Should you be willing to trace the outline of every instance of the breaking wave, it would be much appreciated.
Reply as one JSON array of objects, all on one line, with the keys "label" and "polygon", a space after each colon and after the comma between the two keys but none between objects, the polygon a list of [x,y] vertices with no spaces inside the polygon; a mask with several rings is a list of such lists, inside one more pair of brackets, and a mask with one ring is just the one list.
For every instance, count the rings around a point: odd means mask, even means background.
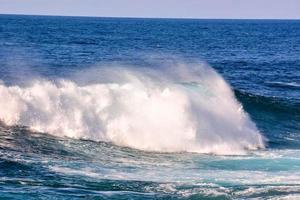
[{"label": "breaking wave", "polygon": [[264,148],[264,139],[240,104],[235,98],[233,91],[223,78],[210,67],[205,64],[190,65],[180,64],[175,67],[162,67],[156,70],[145,68],[121,67],[103,67],[83,72],[77,78],[50,80],[37,78],[25,85],[10,85],[0,84],[0,120],[8,125],[24,125],[35,131],[44,132],[58,136],[63,136],[109,142],[119,145],[150,151],[176,152],[181,151],[222,154],[243,154],[247,150]]}]

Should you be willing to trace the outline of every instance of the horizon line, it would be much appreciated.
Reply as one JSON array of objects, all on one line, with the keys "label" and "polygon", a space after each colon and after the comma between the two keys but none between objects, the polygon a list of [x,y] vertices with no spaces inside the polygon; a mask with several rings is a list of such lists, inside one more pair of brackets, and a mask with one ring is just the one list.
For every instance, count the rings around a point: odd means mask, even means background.
[{"label": "horizon line", "polygon": [[29,14],[11,13],[0,13],[0,15],[5,15],[24,16],[51,17],[76,17],[95,18],[112,18],[123,19],[121,18],[128,19],[166,19],[185,20],[280,20],[285,21],[283,20],[289,21],[293,21],[291,20],[298,21],[300,20],[300,18],[208,18],[210,17],[204,18],[182,17],[183,18],[175,17],[151,17],[131,16],[106,16],[78,15],[69,15],[49,14]]}]

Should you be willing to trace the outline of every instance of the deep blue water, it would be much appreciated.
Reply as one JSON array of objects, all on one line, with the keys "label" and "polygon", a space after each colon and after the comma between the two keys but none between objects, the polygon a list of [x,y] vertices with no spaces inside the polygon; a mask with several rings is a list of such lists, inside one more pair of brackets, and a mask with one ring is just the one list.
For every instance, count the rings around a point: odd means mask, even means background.
[{"label": "deep blue water", "polygon": [[[0,79],[2,88],[17,87],[21,90],[30,86],[32,81],[39,79],[55,82],[60,79],[77,81],[84,85],[97,83],[98,73],[116,66],[126,68],[160,70],[163,66],[182,65],[188,68],[204,62],[216,70],[230,85],[236,97],[266,140],[264,149],[251,150],[241,155],[222,155],[180,152],[146,151],[121,146],[113,140],[109,141],[87,137],[59,137],[55,134],[33,132],[24,124],[5,124],[5,118],[0,128],[0,198],[15,199],[154,199],[272,199],[287,197],[300,198],[300,20],[204,20],[100,18],[28,16],[0,15]],[[0,96],[2,104],[0,111],[4,117],[19,116],[14,106],[6,106],[6,101],[13,101],[6,96]],[[29,119],[33,115],[47,119],[45,123],[54,124],[46,116],[33,113],[27,115]],[[90,120],[87,124],[89,129],[95,123]],[[48,87],[41,90],[31,90],[36,92],[48,91]],[[120,70],[118,76],[126,76]],[[53,96],[49,88],[50,100]],[[62,136],[74,135],[61,133]],[[212,136],[215,132],[206,132]],[[90,69],[97,69],[94,74]],[[20,121],[28,122],[23,117]],[[85,106],[76,109],[87,109]],[[49,115],[56,111],[48,111]]]}]

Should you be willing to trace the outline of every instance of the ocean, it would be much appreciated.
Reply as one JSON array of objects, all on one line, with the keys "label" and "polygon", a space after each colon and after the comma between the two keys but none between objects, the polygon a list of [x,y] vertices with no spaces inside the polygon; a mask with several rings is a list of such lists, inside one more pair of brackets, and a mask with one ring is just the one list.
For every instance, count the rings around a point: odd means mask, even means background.
[{"label": "ocean", "polygon": [[154,19],[72,17],[0,15],[0,199],[300,199],[300,20],[256,20]]}]

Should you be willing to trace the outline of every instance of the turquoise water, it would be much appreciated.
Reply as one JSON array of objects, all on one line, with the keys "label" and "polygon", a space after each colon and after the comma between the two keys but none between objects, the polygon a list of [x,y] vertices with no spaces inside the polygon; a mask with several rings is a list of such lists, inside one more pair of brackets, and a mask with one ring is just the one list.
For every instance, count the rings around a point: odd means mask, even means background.
[{"label": "turquoise water", "polygon": [[271,199],[300,198],[300,108],[300,57],[300,21],[244,20],[189,20],[47,17],[0,15],[0,120],[0,197],[4,199]]}]

